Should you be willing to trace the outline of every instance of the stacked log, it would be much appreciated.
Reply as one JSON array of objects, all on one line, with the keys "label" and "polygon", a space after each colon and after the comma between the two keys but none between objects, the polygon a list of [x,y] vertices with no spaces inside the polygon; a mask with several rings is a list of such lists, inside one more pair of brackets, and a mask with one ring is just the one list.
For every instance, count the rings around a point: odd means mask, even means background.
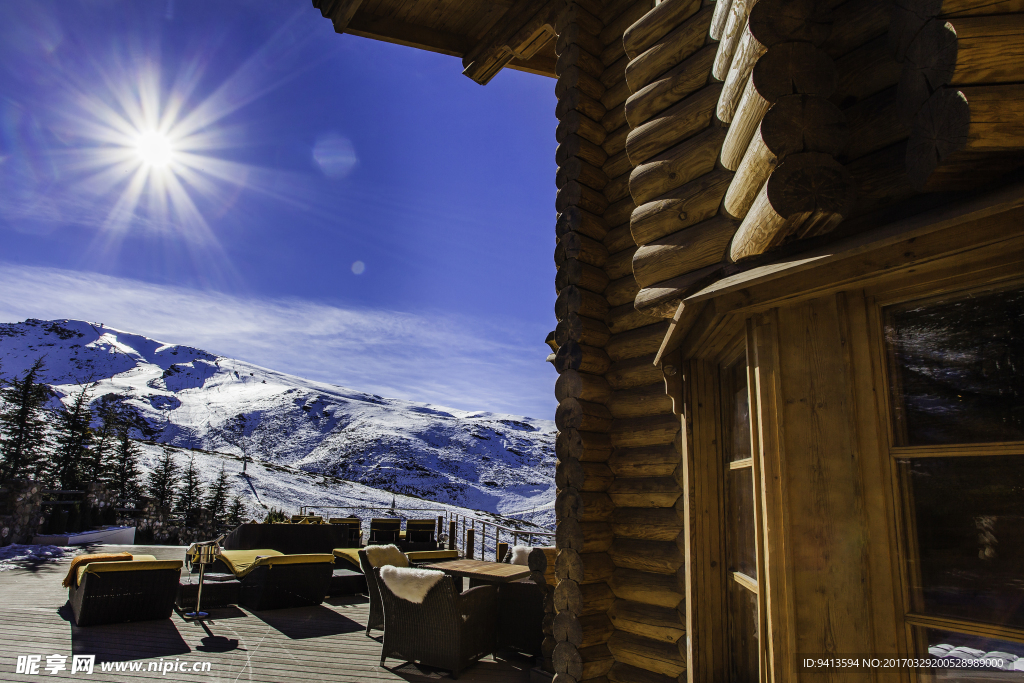
[{"label": "stacked log", "polygon": [[729,249],[729,259],[736,261],[759,255],[788,241],[818,235],[835,228],[853,210],[854,182],[848,171],[836,161],[848,142],[844,113],[829,100],[836,87],[836,64],[820,47],[831,32],[832,19],[826,3],[815,0],[763,0],[752,6],[734,0],[715,62],[714,75],[725,79],[717,106],[718,118],[731,123],[722,148],[721,163],[725,168],[736,172],[723,199],[723,212],[741,222]]},{"label": "stacked log", "polygon": [[906,176],[904,157],[909,128],[895,113],[896,89],[901,70],[889,46],[891,3],[880,3],[873,0],[848,0],[834,9],[832,34],[822,48],[835,62],[837,74],[837,86],[830,100],[843,111],[848,127],[848,144],[837,159],[850,171],[857,191],[850,217],[864,217],[881,211],[916,194]]},{"label": "stacked log", "polygon": [[1017,0],[996,3],[961,0],[899,0],[894,8],[889,36],[890,48],[902,68],[892,110],[900,122],[910,126],[910,140],[906,147],[906,167],[913,188],[928,191],[970,189],[1024,163],[1021,153],[1024,143],[1024,39],[1024,2]]},{"label": "stacked log", "polygon": [[[666,0],[631,26],[622,37],[627,57],[626,78],[632,94],[626,102],[625,112],[630,131],[626,141],[627,156],[633,167],[629,177],[629,191],[637,206],[629,220],[634,249],[632,267],[636,287],[632,301],[635,310],[652,317],[671,318],[680,300],[706,282],[712,267],[725,261],[729,243],[737,223],[717,214],[733,174],[717,164],[727,130],[715,112],[724,85],[714,82],[714,64],[721,47],[714,43],[714,22],[725,22],[720,14],[729,10],[722,1],[711,6],[693,0]],[[689,275],[700,270],[698,278]]]},{"label": "stacked log", "polygon": [[[716,214],[731,174],[715,166],[726,131],[716,122],[714,112],[721,86],[710,81],[714,47],[706,34],[714,11],[698,0],[667,0],[661,3],[616,3],[624,14],[633,11],[630,23],[613,19],[618,35],[606,29],[602,73],[605,139],[600,145],[608,157],[602,168],[610,182],[601,190],[609,205],[603,213],[605,233],[588,235],[604,247],[600,266],[608,280],[603,292],[608,334],[601,348],[609,362],[600,380],[580,371],[562,373],[555,388],[560,401],[576,398],[563,409],[566,426],[579,424],[581,436],[565,435],[563,449],[583,455],[577,465],[565,465],[564,481],[581,480],[577,493],[559,491],[557,515],[564,530],[559,546],[556,609],[578,610],[579,631],[559,614],[559,651],[571,654],[574,639],[580,660],[567,659],[564,669],[623,683],[676,679],[686,668],[682,573],[681,514],[676,508],[685,500],[681,484],[680,421],[665,390],[665,375],[653,361],[670,323],[658,314],[664,306],[638,307],[643,288],[688,270],[722,262],[736,222]],[[600,461],[591,456],[583,440],[585,426],[600,430]],[[556,656],[556,671],[562,672],[562,659]],[[602,664],[586,666],[595,655]],[[571,546],[578,533],[579,549]]]},{"label": "stacked log", "polygon": [[631,306],[635,288],[631,269],[634,246],[629,230],[629,217],[634,208],[629,188],[630,163],[626,149],[627,125],[624,103],[630,92],[625,77],[626,58],[621,39],[623,32],[654,5],[650,0],[616,0],[608,3],[574,2],[558,21],[557,55],[558,141],[556,281],[555,365],[560,374],[556,384],[558,438],[556,442],[556,572],[557,582],[552,597],[553,618],[545,619],[544,659],[561,683],[605,678],[615,661],[607,645],[613,630],[609,615],[616,599],[608,583],[615,569],[608,552],[613,545],[611,518],[615,507],[607,492],[615,478],[607,463],[612,451],[612,434],[617,420],[609,408],[616,396],[606,376],[622,353],[636,343],[627,334],[659,321],[639,315]]}]

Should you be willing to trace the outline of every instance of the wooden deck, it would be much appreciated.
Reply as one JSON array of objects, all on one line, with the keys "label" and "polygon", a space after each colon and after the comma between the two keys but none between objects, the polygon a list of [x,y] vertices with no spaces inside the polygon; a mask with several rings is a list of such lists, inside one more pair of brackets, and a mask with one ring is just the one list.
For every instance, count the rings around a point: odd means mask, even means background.
[{"label": "wooden deck", "polygon": [[[168,620],[77,628],[70,619],[70,608],[66,606],[67,590],[61,587],[70,559],[28,568],[0,572],[0,680],[9,681],[67,678],[72,680],[119,681],[150,679],[231,682],[330,681],[334,683],[378,681],[425,681],[450,678],[450,673],[388,659],[386,668],[378,667],[380,654],[379,631],[375,638],[364,635],[368,608],[365,597],[330,598],[321,606],[254,613],[238,607],[214,608],[205,623],[185,622],[177,612]],[[530,660],[510,654],[508,658],[487,658],[462,673],[459,680],[474,683],[528,683]],[[159,559],[180,559],[184,548],[161,546],[105,546],[92,552],[123,550],[154,555]],[[210,663],[209,673],[147,671],[150,662],[171,661]],[[39,675],[16,675],[17,655],[43,655]],[[96,654],[94,674],[70,674],[72,654]],[[51,675],[44,668],[47,654],[67,655],[67,670]],[[101,672],[101,662],[141,664],[141,671]]]}]

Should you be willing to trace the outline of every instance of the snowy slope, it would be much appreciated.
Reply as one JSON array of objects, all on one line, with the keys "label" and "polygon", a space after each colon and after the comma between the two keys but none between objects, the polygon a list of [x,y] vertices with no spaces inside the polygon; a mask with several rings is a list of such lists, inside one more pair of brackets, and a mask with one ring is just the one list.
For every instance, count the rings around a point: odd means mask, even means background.
[{"label": "snowy slope", "polygon": [[47,366],[42,379],[67,397],[83,382],[96,382],[93,396],[121,392],[160,432],[159,443],[250,456],[257,461],[338,477],[368,487],[473,509],[553,523],[555,425],[550,421],[481,412],[474,413],[382,397],[284,374],[187,346],[169,344],[85,321],[29,321],[0,325],[0,373],[8,377],[21,373],[42,355]]}]

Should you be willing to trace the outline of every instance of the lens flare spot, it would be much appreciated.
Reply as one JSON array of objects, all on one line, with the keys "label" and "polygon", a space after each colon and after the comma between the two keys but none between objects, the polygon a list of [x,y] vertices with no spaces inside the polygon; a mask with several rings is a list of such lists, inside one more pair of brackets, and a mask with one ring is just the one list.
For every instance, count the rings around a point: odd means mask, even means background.
[{"label": "lens flare spot", "polygon": [[365,270],[365,264],[361,261],[356,261],[352,264],[351,269],[354,274],[358,275],[362,274]]},{"label": "lens flare spot", "polygon": [[349,174],[357,163],[357,159],[355,151],[350,140],[336,133],[329,133],[318,138],[314,145],[312,154],[315,161],[326,177],[333,178],[344,178]]},{"label": "lens flare spot", "polygon": [[156,131],[147,131],[139,136],[136,142],[136,152],[143,163],[148,166],[160,168],[168,166],[174,159],[174,148],[170,139],[165,135]]}]

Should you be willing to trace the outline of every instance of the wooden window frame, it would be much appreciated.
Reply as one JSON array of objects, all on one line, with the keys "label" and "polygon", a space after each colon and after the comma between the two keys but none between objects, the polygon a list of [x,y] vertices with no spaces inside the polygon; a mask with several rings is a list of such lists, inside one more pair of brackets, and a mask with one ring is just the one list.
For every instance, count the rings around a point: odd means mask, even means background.
[{"label": "wooden window frame", "polygon": [[[912,537],[914,518],[899,461],[917,458],[956,457],[981,457],[995,455],[1024,455],[1024,440],[1015,442],[988,442],[936,445],[908,446],[898,445],[893,389],[895,381],[889,348],[885,340],[885,310],[892,306],[917,302],[926,303],[966,294],[989,292],[1024,287],[1024,279],[1017,273],[1007,274],[997,267],[996,273],[988,271],[964,273],[899,288],[876,287],[866,292],[871,347],[884,441],[882,450],[887,456],[893,517],[901,603],[898,615],[902,621],[907,653],[921,654],[923,629],[935,629],[1000,640],[1024,643],[1024,629],[962,619],[936,616],[915,612],[913,602],[914,581],[910,571],[918,564],[911,562],[917,546]],[[920,674],[915,670],[912,675],[914,680],[921,680]]]},{"label": "wooden window frame", "polygon": [[726,577],[727,584],[720,599],[727,624],[730,610],[728,593],[731,582],[756,595],[758,635],[758,681],[768,681],[767,606],[765,592],[764,498],[762,484],[759,418],[760,414],[756,372],[752,361],[752,327],[748,321],[742,334],[738,335],[715,360],[718,378],[717,387],[723,442],[732,438],[732,405],[735,391],[726,391],[726,377],[737,365],[742,364],[745,371],[749,418],[749,432],[747,437],[750,441],[751,457],[735,461],[726,461],[726,448],[720,448],[718,454],[723,470],[723,486],[721,492],[721,539],[727,558],[729,553],[728,516],[725,512],[730,490],[729,474],[735,469],[749,469],[752,477],[756,579],[740,572],[728,571]]}]

